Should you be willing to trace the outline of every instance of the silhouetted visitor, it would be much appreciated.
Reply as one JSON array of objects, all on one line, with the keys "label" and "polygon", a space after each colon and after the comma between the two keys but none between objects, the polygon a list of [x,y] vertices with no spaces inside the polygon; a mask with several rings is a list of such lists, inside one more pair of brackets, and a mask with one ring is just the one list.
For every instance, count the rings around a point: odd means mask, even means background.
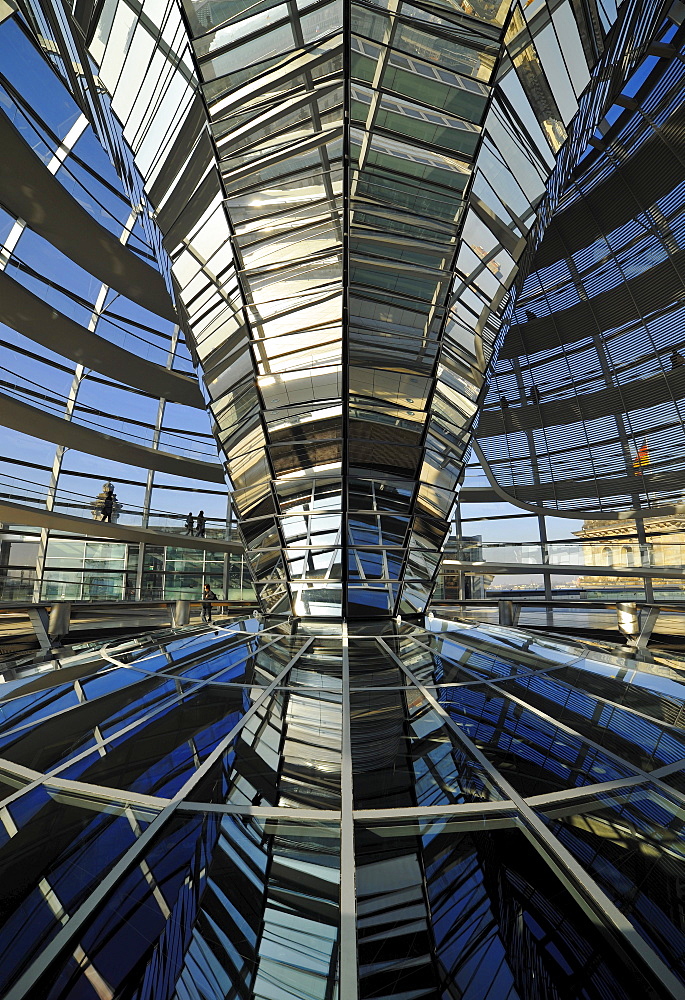
[{"label": "silhouetted visitor", "polygon": [[202,607],[202,622],[211,623],[212,619],[212,604],[209,602],[218,600],[217,596],[210,588],[208,584],[205,583],[202,596],[203,600]]},{"label": "silhouetted visitor", "polygon": [[262,804],[263,797],[261,792],[257,791],[250,802],[254,806],[258,806]]},{"label": "silhouetted visitor", "polygon": [[539,404],[541,399],[541,395],[539,390],[537,386],[533,386],[530,393],[530,398],[531,402],[535,404]]},{"label": "silhouetted visitor", "polygon": [[111,483],[107,483],[105,486],[105,494],[102,502],[101,511],[101,521],[106,521],[111,523],[111,520],[116,500],[116,494]]},{"label": "silhouetted visitor", "polygon": [[504,396],[500,397],[500,404],[502,409],[508,409],[510,404],[508,398]]},{"label": "silhouetted visitor", "polygon": [[205,529],[206,523],[203,511],[201,510],[198,514],[196,518],[196,537],[205,537]]},{"label": "silhouetted visitor", "polygon": [[112,522],[116,522],[120,511],[122,508],[122,504],[118,502],[113,485],[110,481],[103,483],[102,490],[91,504],[92,517],[96,520]]},{"label": "silhouetted visitor", "polygon": [[192,512],[189,512],[186,519],[185,524],[185,534],[192,536],[194,535],[194,518]]},{"label": "silhouetted visitor", "polygon": [[537,319],[538,317],[532,310],[528,309],[525,310],[527,320],[530,321]]},{"label": "silhouetted visitor", "polygon": [[675,349],[673,349],[671,355],[671,368],[674,369],[685,366],[685,357],[681,354]]}]

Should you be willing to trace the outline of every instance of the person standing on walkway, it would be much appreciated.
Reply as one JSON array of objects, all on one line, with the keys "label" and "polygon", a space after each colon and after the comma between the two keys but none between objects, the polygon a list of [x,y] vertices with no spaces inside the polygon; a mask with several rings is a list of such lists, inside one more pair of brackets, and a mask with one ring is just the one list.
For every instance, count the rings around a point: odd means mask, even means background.
[{"label": "person standing on walkway", "polygon": [[200,510],[196,518],[196,537],[205,538],[205,531],[206,521],[204,516],[204,512]]},{"label": "person standing on walkway", "polygon": [[185,534],[190,536],[194,536],[194,518],[192,512],[189,512],[186,518],[185,525]]},{"label": "person standing on walkway", "polygon": [[202,597],[202,621],[208,623],[212,623],[212,601],[218,600],[217,595],[210,589],[209,584],[205,584],[204,587]]},{"label": "person standing on walkway", "polygon": [[101,511],[101,520],[102,522],[106,521],[111,523],[111,520],[116,500],[116,494],[111,483],[107,483],[105,486],[105,494],[102,502]]}]

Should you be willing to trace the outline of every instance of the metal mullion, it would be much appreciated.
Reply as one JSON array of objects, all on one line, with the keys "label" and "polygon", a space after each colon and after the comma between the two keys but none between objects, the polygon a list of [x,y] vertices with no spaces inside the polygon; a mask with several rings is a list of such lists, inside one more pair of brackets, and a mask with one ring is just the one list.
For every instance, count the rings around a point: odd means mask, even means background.
[{"label": "metal mullion", "polygon": [[[263,235],[265,229],[255,227],[245,233],[237,234],[235,238],[241,241],[241,247],[244,252],[248,250],[253,251],[259,247],[267,247],[285,235],[289,236],[296,235],[307,238],[312,235],[318,235],[318,231],[324,230],[327,224],[332,224],[335,213],[328,211],[322,211],[315,215],[307,215],[300,217],[296,221],[292,218],[288,219],[287,228],[283,228],[274,232],[273,218],[268,220],[271,224],[268,228],[269,235]],[[291,216],[296,215],[291,210]],[[255,236],[251,239],[245,238]],[[324,171],[324,175],[328,172]]]},{"label": "metal mullion", "polygon": [[[342,364],[341,393],[342,412],[341,417],[342,434],[340,511],[341,515],[341,529],[340,548],[341,566],[340,575],[342,592],[341,609],[343,620],[347,617],[350,605],[349,596],[350,585],[349,564],[350,543],[349,530],[350,506],[349,484],[350,448],[349,438],[350,422],[350,272],[350,236],[352,209],[351,174],[351,97],[352,63],[351,43],[352,31],[351,0],[341,0],[343,17],[343,50],[342,54],[343,78],[344,129],[342,171],[342,309],[341,322],[342,344],[341,360]],[[343,729],[346,740],[351,740],[349,720],[349,657],[347,645],[347,627],[343,624],[343,659],[346,664],[348,693],[347,700],[343,697]],[[350,984],[350,996],[353,1000],[357,994],[357,985]],[[350,755],[351,769],[351,742],[346,744]],[[353,954],[356,967],[357,954],[355,945]],[[352,865],[354,865],[354,847],[352,842]],[[340,961],[342,967],[343,955],[341,950]],[[353,838],[353,827],[348,834]]]},{"label": "metal mullion", "polygon": [[[385,228],[373,227],[369,224],[355,224],[359,231],[356,235],[358,239],[371,242],[392,244],[395,248],[406,248],[410,250],[426,250],[431,253],[441,253],[445,256],[448,252],[451,258],[456,240],[454,232],[449,239],[442,242],[432,241],[417,237],[413,238]],[[488,266],[485,263],[478,273]],[[373,251],[365,251],[371,255]],[[443,271],[444,267],[436,269]],[[413,219],[418,218],[414,214]]]},{"label": "metal mullion", "polygon": [[[278,346],[278,340],[282,337],[290,337],[304,333],[319,334],[325,334],[330,328],[330,323],[317,326],[300,326],[278,335],[250,341],[251,344],[265,344]],[[287,358],[297,359],[302,355],[306,356],[312,347],[301,347],[294,349],[287,350],[272,355],[269,359],[269,365]],[[341,336],[337,335],[316,344],[316,348],[332,346],[341,342]],[[308,304],[303,304],[299,309],[290,311],[288,315],[293,315],[302,309],[311,308]],[[332,361],[326,363],[326,367],[336,363]],[[268,319],[262,322],[269,322]],[[320,367],[320,363],[316,367]]]},{"label": "metal mullion", "polygon": [[[254,80],[240,86],[238,90],[228,91],[211,99],[209,119],[210,124],[232,117],[247,105],[251,107],[260,107],[254,102],[272,93],[270,89],[275,83],[279,84],[301,75],[308,69],[324,64],[334,57],[340,46],[331,45],[323,50],[318,50],[316,43],[302,51],[294,52],[288,63],[289,68],[282,66],[277,70],[269,69]],[[319,78],[319,83],[324,84],[332,77],[338,79],[337,74],[333,73]],[[212,82],[229,79],[230,74],[224,74]],[[302,88],[290,89],[292,95]],[[335,36],[326,40],[330,42]]]},{"label": "metal mullion", "polygon": [[[502,696],[528,710],[553,726],[578,739],[593,749],[602,753],[624,767],[628,767],[642,777],[644,781],[649,781],[660,787],[661,783],[659,779],[651,776],[652,772],[645,771],[634,764],[628,762],[617,754],[574,729],[555,719],[533,705],[510,693],[499,689],[496,684],[492,684],[493,690]],[[685,794],[670,786],[667,786],[669,793],[685,803]],[[648,719],[652,724],[657,720]]]},{"label": "metal mullion", "polygon": [[358,1000],[358,966],[356,920],[355,858],[354,845],[353,783],[349,657],[349,645],[347,625],[343,622],[341,639],[342,645],[342,751],[341,760],[340,883],[340,937],[339,966],[339,1000]]},{"label": "metal mullion", "polygon": [[[426,334],[431,327],[437,310],[442,309],[443,313],[437,336],[437,348],[430,388],[426,402],[426,417],[420,445],[422,453],[421,465],[417,473],[417,479],[412,505],[412,516],[416,511],[416,502],[423,483],[422,474],[426,459],[427,450],[426,445],[430,424],[434,398],[438,388],[438,373],[446,345],[446,330],[452,301],[454,297],[452,291],[457,260],[463,243],[463,230],[468,211],[470,196],[479,163],[480,155],[486,136],[484,124],[494,104],[497,74],[502,58],[503,42],[510,19],[512,15],[511,10],[502,27],[498,29],[497,36],[500,40],[500,52],[494,63],[486,89],[487,97],[481,118],[481,127],[478,141],[470,160],[470,170],[461,195],[461,203],[462,207],[456,227],[454,248],[449,270],[452,276],[446,291],[441,285],[436,291],[433,301],[433,307],[427,319]],[[428,606],[437,585],[440,562],[438,565],[429,584],[426,606]],[[402,576],[406,573],[409,555],[410,530],[407,534],[407,554],[403,563]],[[474,326],[474,334],[479,342],[478,322]],[[448,523],[449,514],[442,519]],[[478,354],[478,342],[475,348]]]},{"label": "metal mullion", "polygon": [[[413,842],[416,860],[420,873],[419,895],[423,905],[423,913],[421,919],[425,919],[426,933],[429,943],[426,953],[436,984],[443,978],[440,971],[439,949],[436,939],[436,931],[432,916],[432,906],[428,887],[429,883],[424,853],[421,849],[422,841],[420,835],[415,835],[409,842]],[[418,749],[418,759],[424,759],[421,748],[422,738],[414,740],[410,727],[411,711],[408,699],[408,692],[415,694],[412,684],[405,678],[405,686],[398,690],[397,700],[402,709],[402,741],[404,748],[403,756],[407,774],[415,779],[410,783],[409,796],[418,810],[416,760],[413,752]],[[434,784],[445,794],[435,774],[436,767],[428,752],[426,756],[431,763],[426,765]],[[397,755],[393,764],[393,772],[397,764]],[[412,806],[408,810],[402,809],[403,814],[411,810]]]},{"label": "metal mullion", "polygon": [[[165,61],[150,97],[147,108],[141,117],[135,132],[130,141],[133,148],[139,148],[154,128],[153,123],[157,116],[167,94],[173,85],[174,79],[182,78],[185,84],[184,99],[194,93],[196,84],[184,61],[184,51],[186,44],[191,48],[189,38],[184,35],[184,25],[181,19],[170,43],[163,38],[163,33],[174,7],[173,3],[167,6],[159,25],[154,24],[142,10],[142,3],[134,31],[143,30],[153,39],[153,51],[148,58],[148,71],[156,53],[162,54]],[[128,50],[118,78],[112,90],[113,95],[121,85],[128,55]],[[135,101],[127,115],[126,126],[135,107]],[[163,140],[168,140],[168,130]],[[131,0],[124,0],[131,7]],[[185,112],[189,109],[189,102]]]},{"label": "metal mullion", "polygon": [[[343,527],[342,523],[336,534],[336,539],[333,547],[331,551],[331,559],[327,570],[324,577],[326,580],[330,580],[332,571],[335,561],[336,554],[342,550],[342,537]],[[342,554],[341,559],[342,561]],[[342,572],[342,565],[341,570]]]},{"label": "metal mullion", "polygon": [[[391,221],[407,224],[412,224],[417,217],[416,213],[408,209],[403,211],[399,206],[391,207],[374,200],[368,195],[356,197],[355,201],[358,208],[386,218]],[[440,220],[429,217],[422,217],[422,223],[425,227],[436,231],[451,239],[455,238],[457,226],[448,224]]]},{"label": "metal mullion", "polygon": [[304,291],[291,294],[285,294],[276,298],[262,300],[261,308],[275,302],[284,304],[282,310],[273,314],[273,318],[285,316],[297,311],[301,307],[300,303],[319,304],[327,301],[335,296],[336,290],[331,288],[330,282],[322,282]]},{"label": "metal mullion", "polygon": [[[291,25],[287,14],[286,14],[271,21],[265,26],[239,35],[233,40],[215,49],[211,49],[201,55],[197,51],[195,43],[199,40],[214,32],[218,33],[217,27],[212,27],[211,32],[206,32],[201,35],[192,36],[193,48],[194,55],[198,65],[202,67],[214,59],[231,53],[235,49],[246,43],[261,40],[273,30],[282,27]],[[299,47],[296,41],[296,47],[295,52]],[[243,19],[244,22],[250,19]]]},{"label": "metal mullion", "polygon": [[[497,822],[502,818],[498,814],[516,809],[512,802],[505,800],[410,807],[399,812],[395,809],[353,809],[354,820],[380,820],[450,818],[467,820],[471,816],[479,822],[479,828],[488,825],[488,814],[493,813],[492,821]],[[46,786],[77,799],[84,799],[82,808],[89,808],[93,799],[104,802],[160,811],[170,802],[169,798],[132,792],[124,789],[81,782],[77,779],[57,779],[45,781]],[[605,808],[598,796],[647,786],[640,775],[550,793],[528,796],[525,801],[532,808],[543,811],[558,810],[579,800],[587,800],[590,812],[593,801],[598,808]],[[216,812],[276,819],[286,814],[294,818],[340,820],[341,815],[339,810],[303,810],[292,807],[257,806],[188,801],[178,805],[181,811]],[[340,688],[320,689],[302,689],[321,692],[340,696]],[[683,760],[667,767],[670,772],[682,769]],[[17,773],[38,773],[17,765]],[[407,689],[382,687],[368,690],[389,691]],[[298,694],[300,689],[278,687],[273,690],[288,690]]]},{"label": "metal mullion", "polygon": [[[445,182],[432,179],[422,185],[419,178],[415,175],[396,168],[374,164],[370,168],[376,171],[372,176],[377,177],[390,178],[397,181],[403,187],[430,193],[432,201],[443,195],[448,198],[456,193],[454,187]],[[474,155],[474,159],[464,164],[467,168],[461,176],[467,178],[467,184],[460,197],[462,204],[466,205],[468,200],[465,194],[466,187],[473,176],[478,165]],[[460,227],[460,219],[455,224],[455,229]],[[451,157],[453,161],[459,157]],[[368,199],[369,195],[363,196]],[[427,218],[436,219],[430,216]],[[420,149],[416,147],[419,153]]]},{"label": "metal mullion", "polygon": [[[140,722],[146,721],[153,717],[160,709],[164,709],[180,699],[179,695],[170,695],[168,700],[162,702],[158,707],[135,722],[118,731],[114,736],[121,736]],[[91,754],[95,753],[96,748],[91,748],[74,758],[70,758],[68,762],[52,772],[43,772],[40,781],[33,781],[32,786],[39,783],[51,774],[56,774],[66,766]],[[63,710],[40,718],[40,722],[46,722],[65,714],[76,710],[81,707],[82,703],[78,703]],[[35,726],[36,722],[28,722],[13,730],[8,731],[5,735],[12,735],[19,734],[24,730],[29,730]],[[0,800],[0,805],[7,804],[28,789],[23,788],[4,799]],[[13,769],[20,768],[21,765],[13,764],[4,758],[0,757],[1,770],[7,770],[10,763]],[[151,675],[144,675],[137,683],[151,679]],[[93,699],[88,702],[89,705],[96,704],[99,699]],[[108,695],[102,695],[101,699]]]},{"label": "metal mullion", "polygon": [[[333,222],[339,242],[343,243],[343,235],[344,221],[337,217],[336,209],[337,201],[330,178],[331,166],[326,146],[322,146],[319,151],[322,167],[322,179]],[[296,4],[289,0],[288,7],[291,18],[291,24],[295,40],[303,49],[305,46],[304,39],[301,28],[300,13]],[[318,99],[311,102],[311,112],[313,128],[317,131],[322,132],[321,117],[319,112]],[[343,72],[338,85],[341,89],[343,102],[343,146],[346,133],[347,124],[344,112],[346,86],[345,73]],[[315,90],[315,85],[310,68],[305,68],[303,72],[304,79],[309,87]],[[344,191],[340,198],[341,208],[344,197]],[[344,6],[348,0],[341,0]],[[345,154],[343,149],[343,159]]]},{"label": "metal mullion", "polygon": [[[213,678],[197,679],[184,677],[177,673],[169,671],[146,671],[142,668],[114,660],[109,661],[123,667],[136,671],[147,677],[160,677],[181,682],[194,683],[204,686],[213,683],[217,683],[228,686],[230,682],[221,682],[218,678],[224,673],[269,649],[281,640],[282,636],[277,636],[269,643],[265,644],[259,648],[248,653],[228,666],[223,668]],[[239,646],[240,642],[228,647],[223,646],[217,653],[229,652]],[[255,633],[250,638],[255,638],[262,633]],[[181,669],[184,665],[178,664]],[[195,665],[191,662],[188,666]],[[248,684],[243,686],[253,686]]]},{"label": "metal mullion", "polygon": [[550,793],[545,793],[526,797],[527,804],[537,810],[545,810],[564,806],[573,802],[578,799],[594,800],[598,807],[605,808],[606,804],[601,802],[598,796],[609,794],[615,791],[621,791],[646,786],[642,776],[627,778],[617,779],[586,786],[581,786]]},{"label": "metal mullion", "polygon": [[676,1000],[685,1000],[685,988],[651,946],[640,937],[634,926],[576,860],[570,852],[550,831],[543,820],[497,770],[466,734],[451,718],[449,714],[412,673],[384,640],[379,637],[378,642],[421,692],[426,700],[444,720],[445,726],[449,728],[502,794],[512,801],[518,812],[518,825],[523,833],[591,920],[603,929],[618,954],[638,969],[648,983],[654,979],[660,984],[661,992],[653,992],[650,1000],[668,996]]},{"label": "metal mullion", "polygon": [[382,580],[385,582],[396,582],[391,578],[388,567],[388,555],[389,547],[383,546],[380,551],[381,553],[383,571]]},{"label": "metal mullion", "polygon": [[[340,251],[333,248],[323,248],[305,256],[280,264],[270,264],[254,267],[250,267],[243,264],[237,269],[236,273],[251,277],[288,276],[290,272],[295,272],[289,277],[298,277],[302,271],[314,271],[319,261],[326,262],[333,257],[339,257]],[[263,189],[259,186],[238,192],[242,194],[249,193],[259,194]],[[331,279],[322,282],[314,287],[322,290],[328,287],[333,287]],[[307,171],[298,170],[288,176],[289,179]],[[288,301],[298,298],[294,294]],[[249,304],[254,308],[259,307],[253,303]],[[309,267],[304,267],[308,263]]]},{"label": "metal mullion", "polygon": [[[329,124],[322,126],[319,121],[318,129],[315,122],[321,117],[312,108],[312,113],[309,118],[300,119],[244,144],[236,147],[230,145],[234,137],[230,131],[215,140],[220,157],[222,163],[228,164],[231,159],[242,156],[253,151],[257,151],[266,144],[270,144],[278,140],[284,141],[295,132],[314,129],[311,134],[323,134],[335,126]],[[277,105],[269,116],[264,115],[253,122],[249,122],[251,132],[265,121],[277,120],[290,110]],[[298,102],[300,107],[305,107],[308,102],[312,106],[315,102],[316,93],[308,92],[308,100]],[[337,104],[326,110],[326,115],[332,115],[336,110]],[[269,155],[265,149],[262,156]],[[259,162],[259,158],[255,158],[254,162]],[[297,110],[298,104],[292,109]],[[324,163],[324,167],[330,166]]]},{"label": "metal mullion", "polygon": [[139,859],[167,824],[183,800],[221,758],[239,732],[266,701],[273,689],[288,673],[292,667],[314,640],[309,638],[280,672],[269,687],[265,689],[239,721],[228,733],[198,769],[178,791],[169,803],[101,881],[96,889],[81,905],[58,932],[5,996],[4,1000],[29,1000],[35,987],[53,964],[72,943],[77,934],[82,930],[100,905],[135,865],[139,864]]},{"label": "metal mullion", "polygon": [[[473,170],[475,163],[474,154],[469,154],[461,150],[432,143],[398,130],[383,126],[376,126],[372,136],[384,139],[402,146],[406,147],[408,152],[416,151],[418,155],[425,153],[451,161],[455,161],[464,168],[463,177]],[[388,93],[379,88],[377,92],[381,98]],[[410,121],[415,121],[409,116],[405,116]],[[411,177],[416,175],[404,174]]]},{"label": "metal mullion", "polygon": [[[327,248],[283,265],[271,265],[260,267],[255,269],[242,266],[236,271],[237,274],[244,275],[247,279],[274,275],[288,278],[300,277],[304,274],[311,274],[323,265],[329,264],[332,258],[339,258],[340,251],[333,248]],[[321,289],[340,287],[334,283],[337,279],[327,279],[314,286]],[[255,309],[259,307],[250,301],[249,306]]]},{"label": "metal mullion", "polygon": [[[341,125],[335,125],[307,138],[303,138],[294,143],[275,152],[269,153],[256,160],[233,169],[223,169],[225,159],[219,158],[222,179],[226,182],[233,184],[237,181],[247,180],[250,176],[266,168],[278,165],[298,157],[303,153],[312,153],[328,143],[342,138],[343,131]],[[255,182],[261,191],[264,181]],[[300,168],[311,170],[311,166],[307,168]]]},{"label": "metal mullion", "polygon": [[[647,772],[635,765],[629,763],[623,758],[576,730],[564,724],[516,695],[498,687],[502,680],[520,679],[521,674],[517,677],[507,678],[481,682],[488,684],[492,690],[505,699],[517,704],[543,719],[554,727],[563,731],[604,754],[623,766],[627,766],[645,781],[652,781],[651,772]],[[601,696],[590,695],[595,702],[607,703]],[[685,802],[685,795],[673,789],[674,793]],[[464,672],[471,673],[468,667],[460,665]],[[538,671],[531,671],[530,676],[537,676]],[[656,723],[656,720],[645,718],[647,722]],[[417,639],[413,639],[420,646],[425,645]],[[474,681],[479,679],[474,674]],[[544,671],[545,676],[550,671]],[[612,705],[611,707],[621,707]]]},{"label": "metal mullion", "polygon": [[340,810],[315,810],[281,806],[277,807],[267,806],[238,805],[189,801],[179,802],[177,809],[179,813],[194,812],[244,816],[267,820],[301,820],[307,824],[323,822],[333,822],[340,823]]},{"label": "metal mullion", "polygon": [[256,112],[256,117],[244,120],[233,132],[229,127],[224,131],[220,131],[218,127],[223,123],[229,123],[233,117],[244,117],[247,112],[242,112],[235,116],[230,114],[213,122],[213,133],[218,144],[224,139],[232,140],[244,133],[248,134],[255,125],[279,118],[282,114],[293,111],[310,104],[318,98],[334,91],[341,84],[336,80],[319,85],[319,81],[312,83],[311,90],[302,91],[301,87],[291,89],[292,97],[285,98],[284,102],[274,104],[273,99],[266,100],[261,107],[261,113],[259,104],[252,106],[251,111]]},{"label": "metal mullion", "polygon": [[[682,734],[682,726],[658,719],[628,705],[621,704],[594,692],[586,692],[599,704],[631,714],[650,724],[664,727]],[[512,674],[506,677],[502,677],[486,682],[492,684],[497,684],[505,681],[521,679],[521,674],[516,675]],[[545,676],[554,671],[561,669],[563,665],[559,665],[546,670],[531,671],[531,675],[537,676],[541,674]],[[570,663],[563,666],[574,666],[576,663]],[[650,774],[656,772],[644,772]],[[562,680],[562,683],[569,683]]]},{"label": "metal mullion", "polygon": [[381,54],[378,60],[372,81],[369,85],[372,95],[366,120],[363,126],[363,137],[356,168],[356,179],[350,189],[350,197],[355,198],[357,185],[366,166],[367,155],[372,140],[374,126],[383,94],[380,84],[384,76],[390,59],[391,49],[393,43],[398,15],[399,0],[390,0],[388,8],[383,40],[380,42]]},{"label": "metal mullion", "polygon": [[366,576],[360,557],[358,546],[355,545],[350,547],[349,554],[351,554],[354,558],[359,576],[360,584],[366,581]]},{"label": "metal mullion", "polygon": [[[115,739],[120,738],[139,726],[153,719],[162,712],[165,712],[195,692],[199,684],[187,691],[172,695],[158,704],[155,709],[114,733],[96,747],[91,748],[72,758],[50,771],[44,772],[29,783],[0,801],[0,809],[8,806],[28,792],[41,785],[45,784],[50,778],[55,777],[74,764],[90,756],[94,757],[99,756],[100,747],[106,747],[108,743]],[[21,765],[13,765],[6,759],[0,757],[1,770],[8,774],[11,765],[15,774],[17,770]],[[81,706],[75,705],[71,710]]]},{"label": "metal mullion", "polygon": [[[76,800],[84,800],[78,804],[85,809],[92,807],[92,800],[114,804],[120,804],[123,808],[130,807],[138,809],[149,809],[158,813],[169,804],[169,798],[132,792],[122,789],[83,782],[77,779],[56,779],[45,783],[47,787]],[[94,811],[100,811],[100,806],[96,806]]]},{"label": "metal mullion", "polygon": [[[420,111],[434,114],[472,127],[470,128],[460,128],[445,121],[440,126],[462,134],[479,134],[482,130],[481,122],[464,117],[455,111],[449,111],[426,102],[423,98],[411,97],[404,93],[388,88],[378,88],[378,92],[392,101],[402,104],[415,107]],[[417,142],[424,146],[424,141],[400,131],[384,127],[378,134],[397,136],[412,144]],[[456,155],[465,157],[470,160],[471,155],[462,151],[429,143],[425,143],[426,148],[453,156]],[[422,121],[426,124],[436,125],[427,118],[418,119],[410,115],[406,115],[403,110],[397,110],[392,113],[413,121]],[[360,89],[364,88],[368,91],[371,85],[359,84]],[[443,84],[452,90],[459,89],[450,84]],[[391,55],[399,50],[391,49]]]},{"label": "metal mullion", "polygon": [[[574,660],[560,664],[551,664],[550,667],[538,670],[522,665],[526,668],[524,672],[514,673],[502,677],[492,678],[482,678],[473,673],[473,680],[469,681],[453,682],[445,684],[425,685],[429,688],[433,686],[437,689],[447,688],[470,687],[478,685],[492,685],[506,681],[519,679],[523,676],[527,677],[540,675],[546,676],[550,673],[575,665],[582,661],[585,657],[579,656]],[[413,632],[407,636],[415,643],[433,655],[439,652],[417,638]],[[458,666],[467,673],[471,673],[468,667],[460,662]]]},{"label": "metal mullion", "polygon": [[[334,234],[335,226],[333,219],[328,217],[317,221],[315,225],[308,225],[298,232],[298,238],[291,241],[290,246],[297,249],[298,256],[290,257],[287,265],[307,264],[312,260],[334,256],[339,256],[340,250]],[[267,274],[271,272],[278,274],[278,267],[274,268],[272,264],[267,263],[284,234],[279,233],[259,242],[261,262],[258,258],[241,272],[245,275],[251,277],[258,277],[264,267]],[[331,233],[333,242],[332,246],[323,248],[314,256],[306,251],[305,246],[314,237],[324,238]],[[254,256],[253,252],[257,244],[245,245],[243,249]],[[308,304],[308,298],[302,297],[302,307]],[[262,323],[269,322],[265,318]],[[296,231],[294,226],[292,232]]]},{"label": "metal mullion", "polygon": [[[494,814],[492,820],[501,819],[500,813],[513,812],[516,808],[514,803],[505,799],[504,800],[463,803],[449,805],[404,807],[400,809],[354,809],[354,819],[360,821],[399,820],[412,819],[421,820],[433,816],[440,818],[463,817],[467,819],[471,817],[481,825],[484,819],[486,820],[489,813]],[[400,690],[406,691],[406,687]]]},{"label": "metal mullion", "polygon": [[311,517],[306,518],[306,543],[302,546],[295,545],[288,551],[298,553],[298,547],[303,554],[303,568],[300,580],[304,581],[311,579],[308,575],[311,570],[313,574],[315,569],[312,554],[312,549],[317,549],[316,545],[312,543],[311,536]]},{"label": "metal mullion", "polygon": [[[285,208],[281,208],[260,216],[254,215],[237,226],[235,235],[238,240],[250,236],[252,232],[261,233],[263,225],[277,223],[281,220],[288,221],[293,215],[303,219],[308,218],[315,219],[329,217],[327,213],[328,199],[324,196],[318,199],[307,202],[305,210],[318,209],[318,213],[307,216],[298,216],[299,209],[295,204]],[[283,297],[285,301],[295,296],[285,294]],[[311,294],[308,289],[305,294]]]},{"label": "metal mullion", "polygon": [[[136,16],[137,22],[155,41],[155,47],[164,57],[167,64],[183,76],[185,83],[190,85],[194,88],[196,84],[193,74],[184,63],[181,54],[174,51],[162,36],[163,26],[167,21],[174,4],[170,4],[165,9],[161,25],[155,24],[144,10],[142,0],[122,0]],[[188,31],[188,38],[192,40],[192,33]]]},{"label": "metal mullion", "polygon": [[[326,321],[322,323],[305,326],[299,326],[279,334],[250,340],[249,343],[262,345],[266,343],[278,347],[278,341],[282,338],[291,337],[295,334],[325,332],[331,327],[331,321]],[[266,324],[286,316],[296,316],[298,312],[320,305],[320,301],[315,303],[304,302],[284,313],[261,319],[261,323]],[[312,349],[299,346],[299,348],[282,351],[270,357],[269,363],[289,357],[296,357]],[[341,338],[337,335],[316,345],[318,347],[339,343]],[[337,297],[337,292],[325,300]]]}]

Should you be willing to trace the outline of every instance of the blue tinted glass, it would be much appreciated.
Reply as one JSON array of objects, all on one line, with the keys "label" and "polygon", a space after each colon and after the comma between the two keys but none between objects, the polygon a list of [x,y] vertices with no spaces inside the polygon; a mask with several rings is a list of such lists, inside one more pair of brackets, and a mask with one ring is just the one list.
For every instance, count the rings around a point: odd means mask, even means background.
[{"label": "blue tinted glass", "polygon": [[[54,282],[83,299],[90,305],[94,304],[101,287],[101,282],[86,271],[42,237],[27,228],[20,238],[15,252],[17,257],[40,275]],[[55,306],[64,312],[70,300],[36,279],[20,271],[16,271],[11,275],[44,300],[51,301],[55,298]],[[78,313],[81,322],[88,321],[92,311],[85,306],[77,306],[74,302],[70,308]]]},{"label": "blue tinted glass", "polygon": [[0,24],[0,67],[5,78],[20,92],[27,103],[60,139],[64,138],[80,115],[80,111],[59,79],[20,27],[15,18],[8,18]]},{"label": "blue tinted glass", "polygon": [[0,244],[4,244],[15,223],[14,217],[0,207]]}]

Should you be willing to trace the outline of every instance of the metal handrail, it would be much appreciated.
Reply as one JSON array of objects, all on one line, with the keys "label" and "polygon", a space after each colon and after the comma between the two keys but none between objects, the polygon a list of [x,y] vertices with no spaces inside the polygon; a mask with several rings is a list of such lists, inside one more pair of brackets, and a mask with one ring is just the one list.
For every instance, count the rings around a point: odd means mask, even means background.
[{"label": "metal handrail", "polygon": [[508,598],[453,599],[436,601],[432,606],[435,611],[446,610],[452,607],[497,607],[499,624],[505,626],[516,626],[520,618],[521,611],[525,608],[538,607],[545,609],[588,609],[611,610],[615,612],[618,631],[622,634],[628,645],[638,649],[646,648],[659,618],[664,613],[673,613],[685,615],[685,602],[672,602],[604,600],[573,600],[536,598],[532,597]]},{"label": "metal handrail", "polygon": [[[73,612],[79,609],[98,612],[106,617],[109,611],[121,616],[121,626],[127,626],[123,611],[130,610],[153,612],[166,611],[167,626],[178,627],[190,624],[190,610],[209,603],[214,607],[224,608],[228,612],[244,613],[256,609],[256,601],[217,600],[209,602],[200,598],[196,600],[170,599],[158,601],[141,600],[79,601],[61,600],[17,603],[13,602],[0,602],[0,626],[3,620],[16,622],[17,616],[24,615],[28,618],[41,651],[51,653],[71,631]],[[0,674],[7,674],[6,670],[0,668]],[[160,627],[159,621],[152,627]]]}]

